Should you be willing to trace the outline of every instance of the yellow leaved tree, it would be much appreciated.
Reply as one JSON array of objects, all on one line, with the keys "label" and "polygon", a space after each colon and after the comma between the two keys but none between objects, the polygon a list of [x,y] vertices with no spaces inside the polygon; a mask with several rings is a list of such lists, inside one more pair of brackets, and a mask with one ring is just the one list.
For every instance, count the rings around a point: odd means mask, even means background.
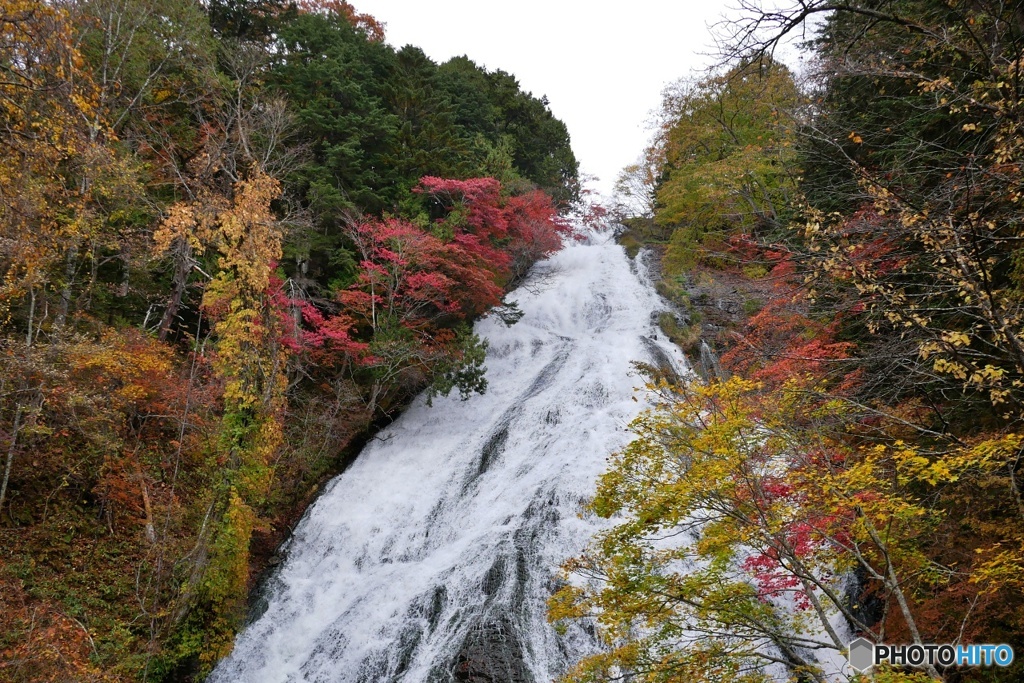
[{"label": "yellow leaved tree", "polygon": [[[798,380],[772,391],[755,382],[736,378],[708,385],[695,382],[681,388],[658,387],[662,401],[630,425],[637,438],[613,458],[589,509],[616,522],[582,555],[564,564],[566,582],[549,602],[551,620],[594,618],[607,651],[584,659],[567,677],[568,682],[603,681],[629,674],[637,681],[768,681],[783,671],[806,680],[828,680],[819,652],[844,652],[850,635],[845,626],[879,643],[894,637],[916,643],[945,642],[958,636],[924,607],[926,598],[950,584],[1003,580],[997,560],[974,567],[944,566],[936,562],[930,548],[950,513],[934,501],[984,481],[1020,449],[1024,438],[1013,433],[948,449],[942,459],[897,439],[870,447],[852,445],[844,426],[851,409],[840,400],[822,400],[806,392]],[[931,679],[943,678],[935,667],[924,667]],[[913,676],[891,673],[892,680],[914,680]]]},{"label": "yellow leaved tree", "polygon": [[191,258],[209,251],[217,253],[217,270],[206,286],[202,309],[212,322],[213,344],[211,366],[223,382],[223,414],[219,438],[213,450],[211,471],[221,473],[212,487],[207,512],[215,522],[205,527],[200,541],[207,549],[209,561],[194,572],[194,580],[184,587],[187,599],[196,603],[178,632],[178,657],[197,656],[204,667],[209,667],[230,651],[234,633],[242,616],[248,580],[250,538],[273,481],[273,462],[281,444],[285,404],[287,350],[280,345],[280,320],[273,301],[272,276],[281,252],[283,230],[270,205],[281,193],[279,182],[255,167],[247,178],[235,183],[231,198],[211,193],[173,206],[154,237],[158,254],[186,245]]}]

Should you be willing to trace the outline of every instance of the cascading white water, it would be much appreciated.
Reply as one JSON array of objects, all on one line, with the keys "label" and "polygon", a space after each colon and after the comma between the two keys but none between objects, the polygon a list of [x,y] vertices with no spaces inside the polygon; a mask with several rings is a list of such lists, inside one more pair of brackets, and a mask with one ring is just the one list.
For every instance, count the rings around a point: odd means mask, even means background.
[{"label": "cascading white water", "polygon": [[462,402],[454,398],[435,400],[432,408],[418,398],[404,415],[375,438],[346,472],[333,480],[296,529],[286,559],[265,590],[266,610],[238,636],[234,651],[211,675],[211,683],[343,682],[348,683],[487,681],[510,683],[551,681],[571,662],[597,648],[591,635],[579,624],[560,636],[545,620],[545,601],[554,590],[559,563],[580,551],[602,521],[579,514],[610,454],[630,440],[625,427],[644,405],[634,398],[642,380],[631,367],[634,361],[685,369],[682,353],[658,334],[652,315],[662,306],[641,264],[631,262],[608,233],[595,233],[537,265],[531,281],[511,295],[526,315],[510,329],[490,318],[477,324],[477,333],[489,340],[487,393]]}]

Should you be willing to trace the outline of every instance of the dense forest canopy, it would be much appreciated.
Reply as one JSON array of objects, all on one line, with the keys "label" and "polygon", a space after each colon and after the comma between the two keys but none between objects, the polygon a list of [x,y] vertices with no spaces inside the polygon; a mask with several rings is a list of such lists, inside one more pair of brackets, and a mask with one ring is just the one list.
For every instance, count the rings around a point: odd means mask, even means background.
[{"label": "dense forest canopy", "polygon": [[464,56],[438,66],[414,45],[396,50],[385,43],[383,25],[342,0],[66,0],[9,0],[0,9],[0,440],[0,681],[147,681],[199,679],[230,647],[254,578],[325,476],[338,471],[368,432],[425,387],[431,395],[485,391],[484,343],[471,332],[471,321],[493,309],[512,323],[518,313],[501,299],[535,261],[558,248],[569,227],[560,215],[579,199],[577,167],[565,125],[506,72],[485,70]]}]

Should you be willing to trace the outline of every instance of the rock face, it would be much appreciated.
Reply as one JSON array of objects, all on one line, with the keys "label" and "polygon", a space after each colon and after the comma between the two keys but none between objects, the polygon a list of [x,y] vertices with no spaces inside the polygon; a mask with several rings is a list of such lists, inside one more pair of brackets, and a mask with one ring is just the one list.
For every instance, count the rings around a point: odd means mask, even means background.
[{"label": "rock face", "polygon": [[701,265],[696,266],[686,273],[667,278],[661,269],[661,260],[664,254],[664,245],[644,245],[638,260],[644,261],[652,277],[657,283],[657,291],[669,305],[668,310],[655,311],[651,321],[660,327],[662,332],[682,349],[690,359],[703,361],[695,363],[693,369],[706,378],[711,374],[721,376],[721,369],[717,361],[718,356],[725,353],[737,340],[737,334],[751,317],[760,311],[761,307],[776,296],[771,278]]},{"label": "rock face", "polygon": [[685,291],[689,299],[689,309],[698,315],[701,327],[700,339],[714,350],[720,352],[734,342],[730,333],[737,329],[771,297],[770,285],[738,274],[701,267],[686,275]]},{"label": "rock face", "polygon": [[510,623],[503,619],[481,623],[469,632],[456,658],[452,680],[461,683],[534,683],[534,679],[530,674],[524,662],[523,646]]}]

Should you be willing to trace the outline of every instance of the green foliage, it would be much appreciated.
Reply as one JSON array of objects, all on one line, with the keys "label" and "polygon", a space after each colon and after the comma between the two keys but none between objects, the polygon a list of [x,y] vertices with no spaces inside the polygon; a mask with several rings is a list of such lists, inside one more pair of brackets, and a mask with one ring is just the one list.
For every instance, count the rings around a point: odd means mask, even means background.
[{"label": "green foliage", "polygon": [[272,84],[296,104],[302,139],[313,142],[313,160],[300,173],[305,195],[321,223],[337,225],[349,211],[356,209],[378,212],[393,206],[402,190],[411,187],[411,181],[385,160],[394,148],[402,120],[387,107],[385,90],[396,77],[397,65],[394,50],[383,44],[370,41],[342,18],[316,14],[302,14],[280,28],[279,38],[284,50],[272,74]]},{"label": "green foliage", "polygon": [[682,275],[691,271],[698,263],[703,253],[703,244],[709,235],[707,230],[701,227],[679,227],[672,231],[668,244],[662,259],[662,266],[665,274],[669,277]]},{"label": "green foliage", "polygon": [[797,112],[805,103],[788,68],[771,60],[743,59],[718,74],[697,80],[683,80],[666,90],[660,115],[662,123],[653,144],[645,150],[642,161],[624,168],[616,184],[617,202],[614,212],[630,230],[622,239],[639,244],[666,244],[661,263],[665,277],[670,279],[687,273],[700,263],[716,266],[733,266],[736,258],[728,254],[730,237],[744,233],[776,234],[794,212],[790,203],[795,194],[799,175],[794,148]]},{"label": "green foliage", "polygon": [[301,174],[306,193],[322,221],[339,221],[354,207],[373,213],[395,210],[405,194],[424,176],[462,178],[487,174],[507,184],[521,176],[541,186],[558,199],[570,199],[576,180],[576,166],[564,124],[552,116],[545,103],[520,90],[514,78],[503,72],[489,73],[462,57],[439,67],[410,45],[396,52],[383,43],[372,42],[342,19],[304,13],[282,27],[279,36],[287,51],[274,70],[273,84],[297,104],[303,137],[314,146],[314,161]]},{"label": "green foliage", "polygon": [[664,120],[653,158],[662,159],[657,195],[656,223],[675,227],[670,246],[674,267],[691,267],[707,238],[776,224],[794,187],[792,117],[801,100],[791,73],[781,63],[754,61],[738,63],[724,74],[693,82],[683,82],[666,92],[662,116]]},{"label": "green foliage", "polygon": [[658,318],[658,325],[662,332],[675,344],[691,355],[696,351],[698,355],[701,330],[699,320],[693,321],[690,325],[680,324],[676,316],[669,312],[661,312]]},{"label": "green foliage", "polygon": [[483,394],[487,387],[485,362],[487,342],[479,337],[468,328],[463,328],[458,331],[455,343],[458,352],[444,361],[435,372],[435,378],[427,390],[427,404],[431,405],[433,398],[439,395],[448,396],[453,389],[458,389],[461,399],[465,401],[474,393]]},{"label": "green foliage", "polygon": [[511,74],[501,71],[488,72],[465,57],[457,57],[440,66],[441,84],[448,93],[455,111],[455,121],[471,135],[481,135],[488,143],[484,145],[483,170],[506,168],[510,156],[517,174],[537,185],[563,206],[578,198],[578,165],[569,143],[568,131],[564,124],[553,116],[545,99],[539,99],[521,91],[517,80]]},{"label": "green foliage", "polygon": [[512,301],[507,303],[503,303],[490,311],[489,315],[495,315],[506,327],[510,327],[520,321],[525,313],[521,309],[516,301]]},{"label": "green foliage", "polygon": [[630,259],[635,259],[643,244],[632,234],[627,232],[621,235],[617,239],[618,243],[623,246],[626,251],[627,255]]},{"label": "green foliage", "polygon": [[745,315],[752,316],[761,310],[764,304],[760,299],[753,298],[751,299],[745,299],[743,303],[743,311]]},{"label": "green foliage", "polygon": [[[409,193],[424,175],[449,178],[494,177],[508,192],[523,193],[538,185],[562,202],[575,196],[577,168],[564,125],[552,116],[546,104],[521,91],[515,79],[503,72],[490,72],[461,57],[438,66],[412,45],[397,51],[336,15],[303,13],[286,21],[277,32],[282,48],[268,76],[270,89],[286,97],[296,112],[295,144],[307,148],[310,155],[292,172],[291,181],[315,218],[315,226],[285,246],[285,253],[294,254],[301,273],[327,291],[346,281],[338,276],[339,266],[352,255],[352,245],[346,240],[345,227],[360,211],[379,216],[387,214],[416,220],[428,210],[420,196]],[[284,263],[287,274],[293,274],[291,263]],[[446,227],[436,226],[444,240]]]},{"label": "green foliage", "polygon": [[249,575],[249,547],[256,516],[254,512],[232,488],[215,537],[209,549],[209,561],[197,590],[197,598],[201,607],[195,611],[196,617],[206,611],[206,617],[209,621],[204,625],[201,648],[196,651],[202,670],[207,670],[221,658],[230,652],[235,631],[244,616]]},{"label": "green foliage", "polygon": [[210,25],[219,35],[225,38],[260,40],[270,36],[279,23],[278,17],[286,7],[286,3],[281,0],[210,0],[206,6]]}]

